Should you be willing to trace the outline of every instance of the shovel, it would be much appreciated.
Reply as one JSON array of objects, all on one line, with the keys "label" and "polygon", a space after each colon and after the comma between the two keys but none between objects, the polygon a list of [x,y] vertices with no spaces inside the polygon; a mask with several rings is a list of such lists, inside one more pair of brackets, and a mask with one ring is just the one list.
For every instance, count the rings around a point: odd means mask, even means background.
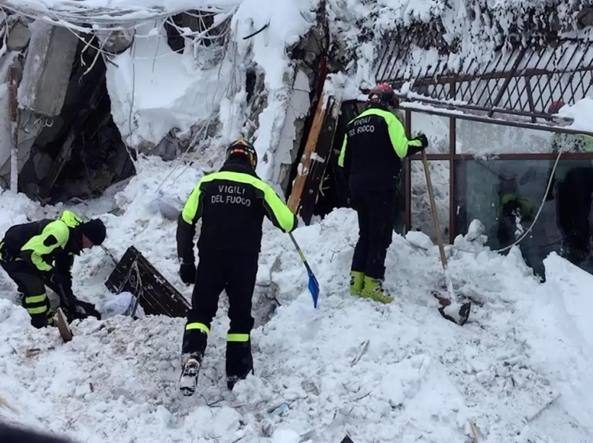
[{"label": "shovel", "polygon": [[446,279],[448,298],[435,292],[433,294],[440,304],[439,312],[444,318],[461,326],[467,322],[471,308],[471,302],[466,302],[459,306],[455,296],[452,282],[448,270],[448,265],[441,235],[440,223],[438,217],[429,166],[425,150],[422,150],[422,159],[426,180],[432,216],[433,224],[439,250],[441,264]]}]

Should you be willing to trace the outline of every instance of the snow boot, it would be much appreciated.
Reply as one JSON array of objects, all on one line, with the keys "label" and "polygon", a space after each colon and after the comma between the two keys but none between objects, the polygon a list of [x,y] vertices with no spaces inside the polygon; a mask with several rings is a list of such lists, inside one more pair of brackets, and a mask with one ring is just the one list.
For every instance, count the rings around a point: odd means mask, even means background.
[{"label": "snow boot", "polygon": [[365,275],[363,287],[361,292],[361,296],[365,298],[369,298],[375,301],[386,304],[393,302],[393,297],[383,288],[382,284],[382,280],[373,278]]},{"label": "snow boot", "polygon": [[350,284],[350,289],[351,295],[360,297],[363,288],[364,280],[364,273],[359,271],[351,271]]},{"label": "snow boot", "polygon": [[192,396],[197,388],[198,376],[201,365],[202,357],[199,353],[182,354],[182,371],[179,383],[179,389],[184,396]]},{"label": "snow boot", "polygon": [[227,387],[230,391],[238,381],[245,379],[250,372],[253,373],[253,360],[250,341],[242,342],[237,342],[227,341],[226,356],[226,375]]}]

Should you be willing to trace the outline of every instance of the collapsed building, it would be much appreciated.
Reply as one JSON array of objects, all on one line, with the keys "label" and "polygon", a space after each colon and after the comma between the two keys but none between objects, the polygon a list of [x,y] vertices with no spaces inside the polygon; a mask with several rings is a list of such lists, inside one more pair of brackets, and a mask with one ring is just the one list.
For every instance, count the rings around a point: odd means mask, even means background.
[{"label": "collapsed building", "polygon": [[[0,148],[0,183],[4,188],[10,185],[11,151],[18,157],[18,189],[43,202],[96,196],[110,185],[133,174],[136,155],[155,154],[170,159],[184,155],[217,160],[228,137],[239,133],[262,141],[260,173],[284,190],[291,206],[307,222],[337,206],[347,206],[347,187],[336,161],[345,125],[361,108],[365,89],[377,81],[390,82],[399,92],[402,118],[410,132],[426,132],[431,143],[427,154],[433,170],[443,234],[451,243],[458,234],[466,233],[473,219],[481,220],[491,248],[506,249],[530,229],[520,244],[526,261],[540,273],[542,258],[555,250],[586,269],[593,269],[591,254],[591,176],[593,153],[588,150],[593,126],[579,121],[579,107],[593,86],[592,5],[587,1],[499,2],[494,7],[483,1],[457,2],[434,0],[402,9],[367,4],[368,14],[359,17],[333,0],[320,1],[307,15],[291,48],[273,48],[274,23],[240,22],[238,9],[215,6],[193,11],[155,11],[150,20],[128,21],[122,11],[89,26],[87,17],[70,14],[71,26],[56,26],[9,0],[2,17],[4,42],[0,54],[0,79],[7,88],[0,101],[4,138]],[[433,235],[421,160],[408,160],[401,176],[397,231],[420,229]],[[284,68],[273,78],[262,69],[263,56],[253,42],[260,38],[284,60]],[[195,72],[216,72],[206,80],[195,76]],[[156,92],[169,87],[169,97]],[[173,72],[188,71],[178,78]]]}]

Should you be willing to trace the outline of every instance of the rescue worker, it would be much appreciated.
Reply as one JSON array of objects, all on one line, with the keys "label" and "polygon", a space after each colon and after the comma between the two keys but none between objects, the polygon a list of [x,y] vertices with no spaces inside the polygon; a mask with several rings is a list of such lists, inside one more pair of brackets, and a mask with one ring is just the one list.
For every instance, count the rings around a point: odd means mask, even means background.
[{"label": "rescue worker", "polygon": [[520,191],[515,177],[507,178],[502,177],[498,186],[499,206],[497,212],[497,238],[499,242],[499,247],[507,247],[523,234],[523,223],[532,223],[537,209],[533,203],[527,198],[520,195]]},{"label": "rescue worker", "polygon": [[[187,284],[195,283],[192,298],[192,307],[188,314],[182,343],[182,374],[179,387],[184,395],[192,395],[196,388],[198,374],[206,347],[212,320],[216,313],[220,293],[225,290],[228,297],[230,325],[227,337],[226,356],[227,387],[231,390],[238,379],[244,379],[253,368],[250,335],[254,320],[251,315],[252,297],[255,284],[262,233],[262,222],[265,214],[279,229],[290,233],[297,225],[296,217],[272,188],[256,176],[257,154],[252,145],[244,139],[238,139],[227,148],[225,163],[219,171],[204,176],[195,187],[184,206],[178,220],[177,237],[178,255],[181,261],[179,273],[183,282]],[[196,272],[193,247],[196,221],[201,218],[202,222],[198,243],[199,261]]]},{"label": "rescue worker", "polygon": [[337,164],[344,168],[348,178],[351,206],[357,211],[359,230],[359,238],[354,251],[351,269],[350,287],[352,295],[370,299],[383,303],[389,303],[394,299],[383,287],[385,268],[384,264],[387,250],[391,242],[396,213],[395,207],[396,189],[396,181],[402,165],[402,159],[419,152],[427,146],[426,136],[421,134],[410,140],[406,136],[404,128],[397,116],[389,108],[397,107],[398,103],[392,87],[384,82],[371,89],[368,98],[369,107],[347,124],[346,133]]},{"label": "rescue worker", "polygon": [[82,250],[102,243],[106,235],[106,229],[101,219],[93,219],[84,223],[74,212],[65,210],[57,220],[46,219],[34,222],[12,226],[7,231],[0,245],[0,264],[15,283],[23,298],[23,305],[31,317],[31,324],[38,329],[47,325],[51,315],[49,302],[45,289],[46,285],[57,293],[60,299],[60,304],[69,321],[91,315],[101,318],[93,304],[76,299],[72,291],[72,280],[71,269],[74,259]]}]

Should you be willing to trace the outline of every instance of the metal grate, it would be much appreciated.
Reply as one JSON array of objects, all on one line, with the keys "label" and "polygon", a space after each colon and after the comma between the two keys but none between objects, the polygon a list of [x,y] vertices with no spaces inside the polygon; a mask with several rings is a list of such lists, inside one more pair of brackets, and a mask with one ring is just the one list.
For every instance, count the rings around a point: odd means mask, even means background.
[{"label": "metal grate", "polygon": [[544,47],[518,47],[508,50],[500,49],[488,59],[479,60],[477,56],[463,58],[455,52],[456,48],[445,45],[429,46],[417,37],[397,38],[393,33],[388,39],[376,66],[376,80],[390,83],[399,91],[405,83],[409,83],[409,91],[414,94],[414,100],[492,116],[496,113],[525,117],[533,122],[550,120],[550,104],[560,101],[566,104],[573,104],[587,95],[593,85],[593,41],[573,39],[564,39]]}]

